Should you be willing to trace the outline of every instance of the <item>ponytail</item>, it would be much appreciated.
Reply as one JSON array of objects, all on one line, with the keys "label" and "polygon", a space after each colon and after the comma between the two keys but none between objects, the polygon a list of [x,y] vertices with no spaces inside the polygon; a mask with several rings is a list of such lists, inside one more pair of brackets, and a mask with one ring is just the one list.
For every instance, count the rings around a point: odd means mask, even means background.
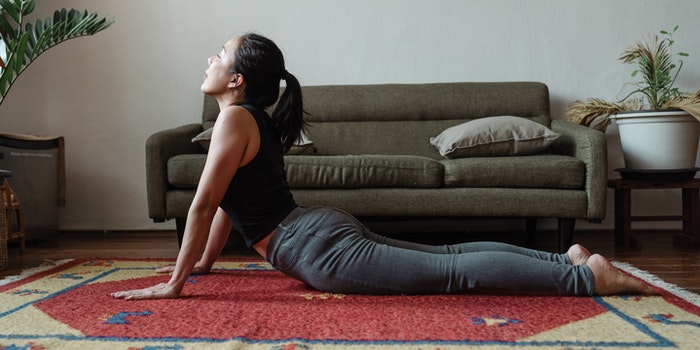
[{"label": "ponytail", "polygon": [[[280,135],[284,153],[288,151],[301,135],[305,129],[306,125],[303,119],[303,110],[302,93],[300,83],[293,75],[286,71],[282,52],[273,41],[261,35],[253,33],[247,33],[239,38],[239,45],[235,55],[234,63],[229,71],[242,74],[246,79],[244,94],[246,102],[264,109],[278,101],[277,105],[271,116],[272,123]],[[279,97],[280,82],[283,78],[286,82],[286,90]]]},{"label": "ponytail", "polygon": [[304,113],[301,87],[299,82],[294,75],[284,70],[283,78],[286,82],[286,87],[279,100],[271,116],[274,125],[277,129],[281,137],[283,149],[285,153],[289,150],[305,130],[306,124],[303,118]]}]

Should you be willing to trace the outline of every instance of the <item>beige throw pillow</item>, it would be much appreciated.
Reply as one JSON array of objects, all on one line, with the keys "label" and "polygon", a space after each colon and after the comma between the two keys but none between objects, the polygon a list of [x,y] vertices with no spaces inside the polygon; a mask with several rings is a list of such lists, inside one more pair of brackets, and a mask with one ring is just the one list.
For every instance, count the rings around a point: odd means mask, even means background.
[{"label": "beige throw pillow", "polygon": [[450,158],[489,156],[524,155],[538,153],[544,150],[561,135],[536,122],[521,117],[511,116],[497,116],[477,119],[446,129],[439,136],[430,138],[430,143],[437,148],[442,156]]},{"label": "beige throw pillow", "polygon": [[208,150],[210,145],[210,142],[212,135],[213,128],[209,128],[192,138],[191,141],[193,143],[198,143],[203,147]]}]

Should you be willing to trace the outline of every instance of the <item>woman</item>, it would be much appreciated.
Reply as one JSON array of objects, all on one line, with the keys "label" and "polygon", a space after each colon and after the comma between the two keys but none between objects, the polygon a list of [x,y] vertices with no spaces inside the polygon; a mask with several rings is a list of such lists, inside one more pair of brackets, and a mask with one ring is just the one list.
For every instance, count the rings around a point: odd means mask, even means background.
[{"label": "woman", "polygon": [[[480,242],[441,246],[422,245],[390,239],[372,233],[349,214],[335,208],[302,208],[296,204],[289,190],[284,169],[283,154],[300,135],[304,127],[301,88],[296,78],[286,70],[282,53],[271,40],[256,34],[247,34],[227,41],[219,54],[209,58],[202,91],[218,100],[220,113],[215,123],[207,159],[195,197],[189,211],[183,241],[175,266],[159,270],[172,273],[169,281],[145,289],[115,292],[112,297],[127,299],[175,298],[179,296],[189,273],[207,273],[219,255],[233,225],[256,251],[277,269],[319,290],[340,293],[388,294],[465,293],[477,288],[533,290],[574,295],[610,294],[628,292],[652,293],[651,287],[620,272],[600,255],[590,253],[581,245],[574,245],[564,254],[553,254],[495,242]],[[276,103],[281,80],[285,80],[286,88],[270,117],[263,109]]]}]

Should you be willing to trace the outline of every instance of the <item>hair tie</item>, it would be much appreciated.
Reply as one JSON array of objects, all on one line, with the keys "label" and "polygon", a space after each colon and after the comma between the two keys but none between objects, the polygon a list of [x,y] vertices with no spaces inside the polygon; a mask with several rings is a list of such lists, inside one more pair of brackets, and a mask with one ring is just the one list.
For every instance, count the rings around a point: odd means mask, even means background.
[{"label": "hair tie", "polygon": [[290,74],[285,68],[282,73],[282,78],[280,79],[287,80],[287,78]]}]

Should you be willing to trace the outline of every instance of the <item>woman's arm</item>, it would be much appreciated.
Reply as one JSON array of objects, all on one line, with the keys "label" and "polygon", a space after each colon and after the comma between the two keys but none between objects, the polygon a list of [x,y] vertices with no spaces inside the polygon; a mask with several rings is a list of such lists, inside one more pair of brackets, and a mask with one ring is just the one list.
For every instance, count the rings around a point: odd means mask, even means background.
[{"label": "woman's arm", "polygon": [[[111,293],[114,298],[135,299],[174,298],[178,296],[206,244],[211,229],[220,204],[231,180],[239,167],[245,165],[254,158],[259,148],[259,134],[256,123],[252,115],[245,109],[235,106],[231,106],[221,110],[214,127],[211,142],[205,165],[195,197],[188,213],[186,226],[180,251],[177,258],[174,270],[169,281],[144,289]],[[211,237],[217,240],[223,238],[217,233]],[[218,248],[221,242],[212,243],[212,248]],[[217,226],[226,224],[221,220],[217,220]],[[211,249],[209,253],[215,253]]]},{"label": "woman's arm", "polygon": [[216,213],[209,233],[209,237],[203,254],[199,262],[203,273],[209,272],[217,258],[219,257],[228,239],[232,227],[232,223],[223,209],[219,208]]},{"label": "woman's arm", "polygon": [[[199,260],[195,265],[191,273],[194,274],[204,274],[210,272],[211,269],[216,260],[220,255],[227,241],[232,228],[232,224],[227,215],[223,210],[219,208],[214,217],[211,227],[204,252]],[[171,265],[157,269],[156,273],[171,273],[175,271],[175,266]]]}]

